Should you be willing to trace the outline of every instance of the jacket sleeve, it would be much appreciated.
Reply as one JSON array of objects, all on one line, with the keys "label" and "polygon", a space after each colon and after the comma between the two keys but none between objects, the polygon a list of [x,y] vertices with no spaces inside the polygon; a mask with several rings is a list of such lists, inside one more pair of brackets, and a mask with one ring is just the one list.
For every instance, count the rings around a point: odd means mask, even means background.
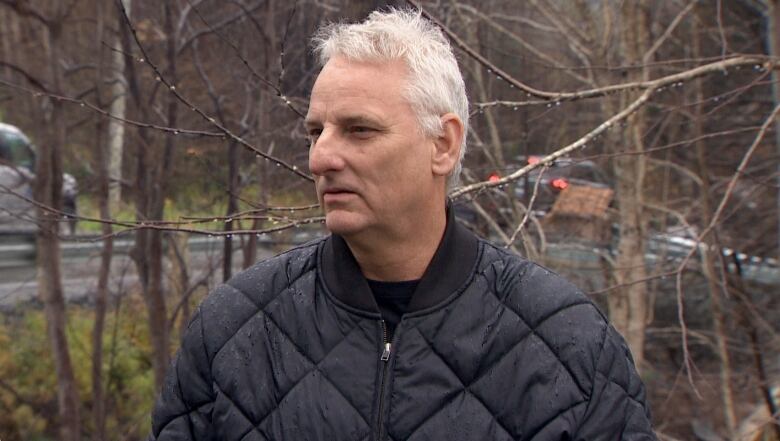
[{"label": "jacket sleeve", "polygon": [[201,310],[199,309],[186,330],[181,346],[167,374],[161,394],[156,403],[152,416],[152,433],[148,440],[166,441],[173,440],[199,441],[215,439],[211,420],[214,398],[210,365],[205,348]]},{"label": "jacket sleeve", "polygon": [[611,325],[607,325],[603,342],[596,362],[591,395],[577,433],[574,439],[591,441],[600,440],[634,440],[648,441],[657,439],[652,429],[651,423],[650,410],[646,400],[644,387],[634,365],[633,359],[623,338]]}]

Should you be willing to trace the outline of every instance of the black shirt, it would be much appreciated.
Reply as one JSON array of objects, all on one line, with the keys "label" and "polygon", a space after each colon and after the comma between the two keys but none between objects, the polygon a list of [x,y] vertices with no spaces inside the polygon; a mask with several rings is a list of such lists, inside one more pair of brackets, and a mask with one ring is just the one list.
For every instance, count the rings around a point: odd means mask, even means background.
[{"label": "black shirt", "polygon": [[383,318],[386,324],[388,333],[387,338],[392,339],[394,331],[402,316],[408,309],[409,303],[420,280],[393,282],[367,280]]}]

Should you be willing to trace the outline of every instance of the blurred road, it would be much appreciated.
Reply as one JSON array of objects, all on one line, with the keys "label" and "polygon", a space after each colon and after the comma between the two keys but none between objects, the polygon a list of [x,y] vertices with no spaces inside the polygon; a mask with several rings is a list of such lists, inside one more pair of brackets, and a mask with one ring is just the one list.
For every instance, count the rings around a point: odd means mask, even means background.
[{"label": "blurred road", "polygon": [[[0,303],[0,309],[8,310],[25,303],[37,301],[37,281],[34,260],[34,250],[29,243],[12,244],[0,244]],[[96,289],[100,262],[100,251],[101,243],[97,242],[63,243],[62,273],[64,294],[67,302],[91,302]],[[221,266],[223,240],[217,238],[195,238],[190,240],[190,263],[188,269],[191,281],[197,281],[210,272],[214,272],[214,280],[221,280]],[[112,264],[111,277],[109,287],[112,295],[126,294],[138,285],[138,277],[133,263],[127,253],[132,244],[132,240],[122,240],[117,242]],[[270,257],[277,253],[279,248],[270,243],[262,243],[258,249],[258,259]],[[242,256],[239,249],[234,254],[234,273],[240,270]]]},{"label": "blurred road", "polygon": [[[20,304],[37,301],[37,283],[35,271],[35,250],[31,239],[9,241],[0,239],[0,309],[9,310]],[[96,290],[101,242],[82,239],[62,242],[62,269],[64,294],[68,302],[90,302]],[[214,280],[221,280],[221,264],[223,241],[221,237],[196,236],[189,239],[190,263],[188,268],[191,282],[200,280],[210,272],[214,272]],[[592,278],[590,285],[594,290],[603,289],[603,276],[598,254],[608,250],[594,249],[580,245],[563,243],[548,243],[547,258],[559,263],[598,270],[589,272],[580,271]],[[116,239],[109,289],[112,295],[126,294],[137,287],[138,280],[134,265],[127,254],[134,243],[131,239]],[[662,255],[665,262],[676,264],[697,244],[694,240],[654,235],[649,242],[646,258],[649,265],[657,265]],[[780,279],[780,269],[775,259],[761,259],[737,253],[745,280],[766,284],[776,284]],[[258,259],[267,258],[295,244],[277,244],[266,237],[258,246]],[[317,233],[302,232],[291,240],[295,243],[302,243],[317,237]],[[234,254],[234,273],[241,269],[242,255],[237,250]],[[239,249],[238,239],[234,239],[234,251]],[[690,265],[695,265],[698,259],[693,259]],[[729,256],[733,251],[725,250]],[[734,271],[732,262],[729,270]]]}]

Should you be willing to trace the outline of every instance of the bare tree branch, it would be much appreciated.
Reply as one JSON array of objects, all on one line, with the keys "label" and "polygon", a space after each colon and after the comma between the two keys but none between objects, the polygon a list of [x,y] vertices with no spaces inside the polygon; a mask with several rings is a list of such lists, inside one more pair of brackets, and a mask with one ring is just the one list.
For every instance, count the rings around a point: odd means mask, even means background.
[{"label": "bare tree branch", "polygon": [[510,182],[515,181],[535,168],[552,164],[555,160],[584,147],[595,138],[603,133],[611,127],[623,120],[627,118],[647,102],[655,89],[649,88],[638,98],[623,110],[599,125],[594,129],[574,142],[542,158],[537,163],[529,164],[505,177],[492,182],[488,181],[469,185],[457,189],[450,194],[451,198],[456,198],[464,194],[480,190],[480,189],[504,185]]},{"label": "bare tree branch", "polygon": [[156,65],[150,60],[149,55],[146,51],[139,38],[137,32],[121,2],[118,0],[118,6],[127,25],[130,29],[134,39],[143,56],[143,61],[152,69],[156,76],[155,79],[160,82],[181,102],[206,121],[215,127],[227,136],[253,152],[258,156],[279,166],[286,169],[305,180],[313,182],[313,178],[299,169],[296,165],[291,165],[286,162],[271,156],[249,143],[241,137],[235,134],[217,121],[214,117],[208,115],[202,110],[197,107],[182,95],[176,88],[175,84],[170,84]]},{"label": "bare tree branch", "polygon": [[669,37],[679,24],[685,17],[695,7],[699,0],[692,0],[685,8],[678,13],[663,33],[653,44],[642,57],[643,64],[649,63],[654,54]]},{"label": "bare tree branch", "polygon": [[676,281],[678,316],[678,320],[682,329],[681,336],[682,346],[684,354],[684,364],[689,381],[694,391],[699,394],[694,385],[692,374],[691,358],[688,346],[688,341],[687,328],[684,315],[685,308],[683,299],[682,278],[683,271],[692,257],[699,248],[699,244],[713,229],[717,224],[720,217],[734,190],[736,184],[743,173],[755,151],[760,144],[769,128],[775,121],[775,119],[780,111],[780,104],[774,108],[774,109],[764,123],[755,138],[752,144],[744,155],[740,164],[730,180],[725,193],[714,214],[708,226],[697,236],[693,245],[678,267],[676,274]]}]

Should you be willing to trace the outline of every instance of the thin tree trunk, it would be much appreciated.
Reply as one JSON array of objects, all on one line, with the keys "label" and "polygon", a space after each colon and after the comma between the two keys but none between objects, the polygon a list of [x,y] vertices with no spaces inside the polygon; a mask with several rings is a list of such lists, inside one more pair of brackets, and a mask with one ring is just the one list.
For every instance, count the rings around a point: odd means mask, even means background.
[{"label": "thin tree trunk", "polygon": [[[162,232],[158,230],[151,230],[149,236],[148,250],[149,266],[149,283],[146,296],[153,352],[153,367],[157,389],[161,389],[170,358],[169,349],[169,331],[167,317],[167,309],[163,284],[163,241]],[[166,136],[162,159],[153,170],[153,188],[150,214],[152,219],[162,219],[164,215],[164,206],[169,174],[175,145],[175,137]],[[168,64],[168,78],[172,85],[177,82],[176,63],[176,42],[173,26],[174,21],[172,7],[170,2],[165,2],[164,7],[164,29],[167,40],[166,49],[166,56]],[[178,102],[173,94],[167,93],[167,123],[169,127],[177,127]]]},{"label": "thin tree trunk", "polygon": [[[58,398],[60,437],[63,441],[72,441],[79,440],[81,435],[80,407],[77,387],[69,351],[69,346],[66,333],[66,309],[61,280],[59,226],[60,216],[38,207],[37,214],[40,224],[37,236],[37,266],[39,295],[43,303],[47,324],[47,332],[53,355],[58,387],[57,394]],[[51,128],[52,136],[39,147],[34,187],[35,199],[43,205],[59,211],[62,206],[62,171],[61,152],[65,145],[66,133],[62,104],[56,100],[51,100],[51,115],[47,125]],[[62,74],[58,56],[60,51],[61,24],[59,20],[50,22],[46,29],[45,45],[49,65],[52,88],[55,93],[61,93]]]},{"label": "thin tree trunk", "polygon": [[[239,175],[238,171],[239,165],[239,153],[238,146],[235,142],[231,141],[228,148],[228,200],[226,217],[233,216],[238,210]],[[227,281],[232,276],[233,250],[233,239],[230,233],[233,229],[234,222],[229,217],[224,224],[224,231],[228,233],[224,239],[223,268],[223,281]]]},{"label": "thin tree trunk", "polygon": [[[103,382],[103,338],[108,295],[108,286],[113,250],[112,225],[104,222],[101,226],[101,233],[105,238],[103,242],[97,288],[95,293],[94,322],[92,334],[92,401],[94,430],[93,439],[97,441],[106,441],[106,418]],[[98,177],[98,187],[97,192],[100,217],[104,219],[110,219],[111,215],[109,204],[109,180],[106,150],[111,148],[106,144],[105,127],[104,119],[98,118],[96,123],[95,146],[95,158]],[[96,38],[97,46],[95,50],[98,55],[98,64],[96,80],[96,95],[98,108],[104,107],[102,88],[102,82],[105,75],[104,64],[104,52],[101,44],[105,34],[105,12],[102,2],[97,2],[96,7]]]},{"label": "thin tree trunk", "polygon": [[[267,42],[264,48],[264,71],[269,73],[274,71],[272,67],[276,61],[277,49],[275,10],[275,0],[267,0],[265,11],[265,30],[267,38]],[[269,132],[271,125],[271,108],[273,104],[272,97],[266,90],[260,90],[258,100],[257,130],[261,135]],[[270,189],[269,168],[266,161],[257,157],[256,162],[258,169],[259,202],[262,207],[267,207],[269,201]],[[243,251],[243,259],[242,266],[246,269],[256,261],[258,241],[257,235],[250,235]],[[257,219],[253,219],[251,229],[256,230],[260,228],[261,222]],[[274,144],[271,141],[268,153],[272,154]]]},{"label": "thin tree trunk", "polygon": [[[769,54],[776,59],[780,56],[780,0],[768,0],[769,9],[767,14],[768,22],[767,43],[768,41]],[[772,70],[772,81],[773,101],[775,106],[780,105],[780,73],[776,68]],[[775,146],[778,154],[780,154],[780,120],[776,120],[775,125]],[[780,192],[777,192],[777,199],[778,223],[778,231],[780,231]],[[777,168],[778,170],[777,182],[780,187],[780,162],[778,162]],[[778,258],[780,258],[780,235],[778,235]]]},{"label": "thin tree trunk", "polygon": [[[731,256],[736,270],[729,277],[730,285],[734,287],[738,294],[739,299],[737,303],[738,323],[742,326],[749,337],[754,366],[757,374],[760,392],[767,410],[767,415],[774,416],[769,431],[774,433],[775,440],[780,440],[780,423],[777,419],[778,412],[780,412],[773,396],[773,386],[764,365],[764,353],[761,347],[760,337],[757,326],[751,319],[750,305],[752,301],[751,296],[744,284],[741,263],[736,253]],[[723,263],[724,272],[727,265]]]},{"label": "thin tree trunk", "polygon": [[[147,317],[152,348],[152,366],[157,390],[161,389],[169,362],[169,333],[166,304],[163,286],[163,253],[162,234],[159,230],[139,229],[136,234],[135,246],[131,253],[138,272],[147,313]],[[137,221],[141,222],[163,218],[165,197],[167,193],[167,178],[172,161],[174,137],[166,137],[162,158],[152,157],[153,152],[149,150],[151,140],[146,131],[139,129],[140,141],[138,145],[136,164],[136,180],[135,184]],[[175,57],[175,42],[170,1],[163,4],[165,15],[165,24],[164,29],[168,38],[166,52],[169,64],[168,77],[174,84],[176,80]],[[148,112],[141,96],[134,65],[126,59],[125,63],[127,74],[129,89],[134,101],[139,107],[143,119],[147,120]],[[176,126],[177,104],[174,97],[168,93],[167,124],[172,127]],[[123,25],[122,39],[126,54],[130,48],[129,33]]]},{"label": "thin tree trunk", "polygon": [[191,292],[190,287],[189,274],[188,270],[190,259],[188,244],[188,234],[183,232],[173,232],[168,235],[168,259],[171,265],[170,270],[170,282],[171,286],[170,291],[173,298],[178,299],[180,305],[176,307],[181,310],[181,316],[176,320],[177,314],[176,309],[172,313],[171,322],[169,328],[172,332],[178,321],[179,325],[179,335],[182,335],[188,324],[190,316],[189,296]]},{"label": "thin tree trunk", "polygon": [[[647,278],[647,270],[645,264],[645,239],[646,227],[643,212],[643,194],[646,163],[644,155],[620,155],[614,161],[616,184],[616,199],[618,207],[618,221],[620,230],[615,275],[618,283],[627,285],[616,291],[608,298],[610,317],[615,327],[623,334],[634,357],[638,369],[643,369],[645,330],[649,316],[648,290],[646,283],[629,283]],[[624,61],[628,64],[639,62],[646,49],[649,36],[649,31],[645,15],[646,2],[625,2],[622,7],[623,47]],[[644,149],[644,141],[645,119],[644,110],[640,109],[628,122],[627,127],[610,136],[613,145],[617,152],[624,148],[640,151]],[[629,71],[630,80],[648,76],[647,67]],[[632,92],[627,92],[623,98],[623,102],[629,102]],[[605,105],[607,109],[613,106]]]},{"label": "thin tree trunk", "polygon": [[[112,118],[108,120],[108,164],[109,186],[109,207],[111,212],[116,212],[121,201],[122,175],[122,159],[124,140],[124,123],[119,120],[125,118],[126,114],[127,91],[125,73],[125,55],[119,51],[115,51],[112,55],[113,70],[112,83],[110,89],[111,100],[109,112],[118,119]],[[129,12],[132,6],[132,0],[121,0],[125,10]],[[123,21],[118,14],[118,27],[123,27]]]},{"label": "thin tree trunk", "polygon": [[[151,141],[150,137],[144,127],[138,129],[139,140],[136,144],[134,190],[136,221],[142,223],[149,219],[149,207],[151,195],[151,189],[149,185],[149,167],[148,152]],[[142,120],[148,120],[148,111],[144,101],[141,96],[141,92],[135,65],[129,57],[133,51],[129,29],[124,23],[121,11],[118,11],[119,20],[122,24],[119,29],[123,52],[125,56],[125,72],[128,83],[128,89]],[[141,228],[136,231],[133,249],[129,253],[135,265],[147,310],[150,308],[147,293],[149,289],[149,272],[150,263],[148,257],[149,230]],[[127,15],[132,19],[132,14],[130,10],[126,10]],[[152,328],[151,319],[149,319],[150,333]],[[155,379],[158,374],[155,370]],[[147,311],[148,316],[152,314]]]},{"label": "thin tree trunk", "polygon": [[[718,272],[715,260],[715,256],[721,248],[718,239],[717,227],[713,232],[704,239],[705,250],[701,256],[704,273],[707,281],[717,349],[720,360],[720,386],[725,420],[729,438],[733,439],[736,433],[737,422],[731,380],[732,375],[731,360],[727,343],[728,328],[722,304],[721,292],[726,288],[718,282]],[[698,140],[695,144],[697,159],[698,173],[701,180],[701,218],[702,226],[709,225],[712,216],[713,204],[711,200],[711,186],[709,176],[710,172],[706,159],[707,153],[704,142],[700,139],[704,133],[702,125],[702,105],[704,98],[702,79],[697,79],[694,84],[695,92],[693,114],[693,138]],[[695,27],[691,31],[692,41],[693,59],[698,59],[700,55],[700,43],[699,30]]]},{"label": "thin tree trunk", "polygon": [[[15,36],[13,33],[13,27],[14,15],[12,11],[4,9],[0,9],[0,21],[3,27],[0,31],[0,42],[2,45],[2,50],[5,58],[12,63],[14,62],[13,49],[15,41]],[[10,66],[5,66],[3,70],[5,78],[12,79],[12,71]]]}]

